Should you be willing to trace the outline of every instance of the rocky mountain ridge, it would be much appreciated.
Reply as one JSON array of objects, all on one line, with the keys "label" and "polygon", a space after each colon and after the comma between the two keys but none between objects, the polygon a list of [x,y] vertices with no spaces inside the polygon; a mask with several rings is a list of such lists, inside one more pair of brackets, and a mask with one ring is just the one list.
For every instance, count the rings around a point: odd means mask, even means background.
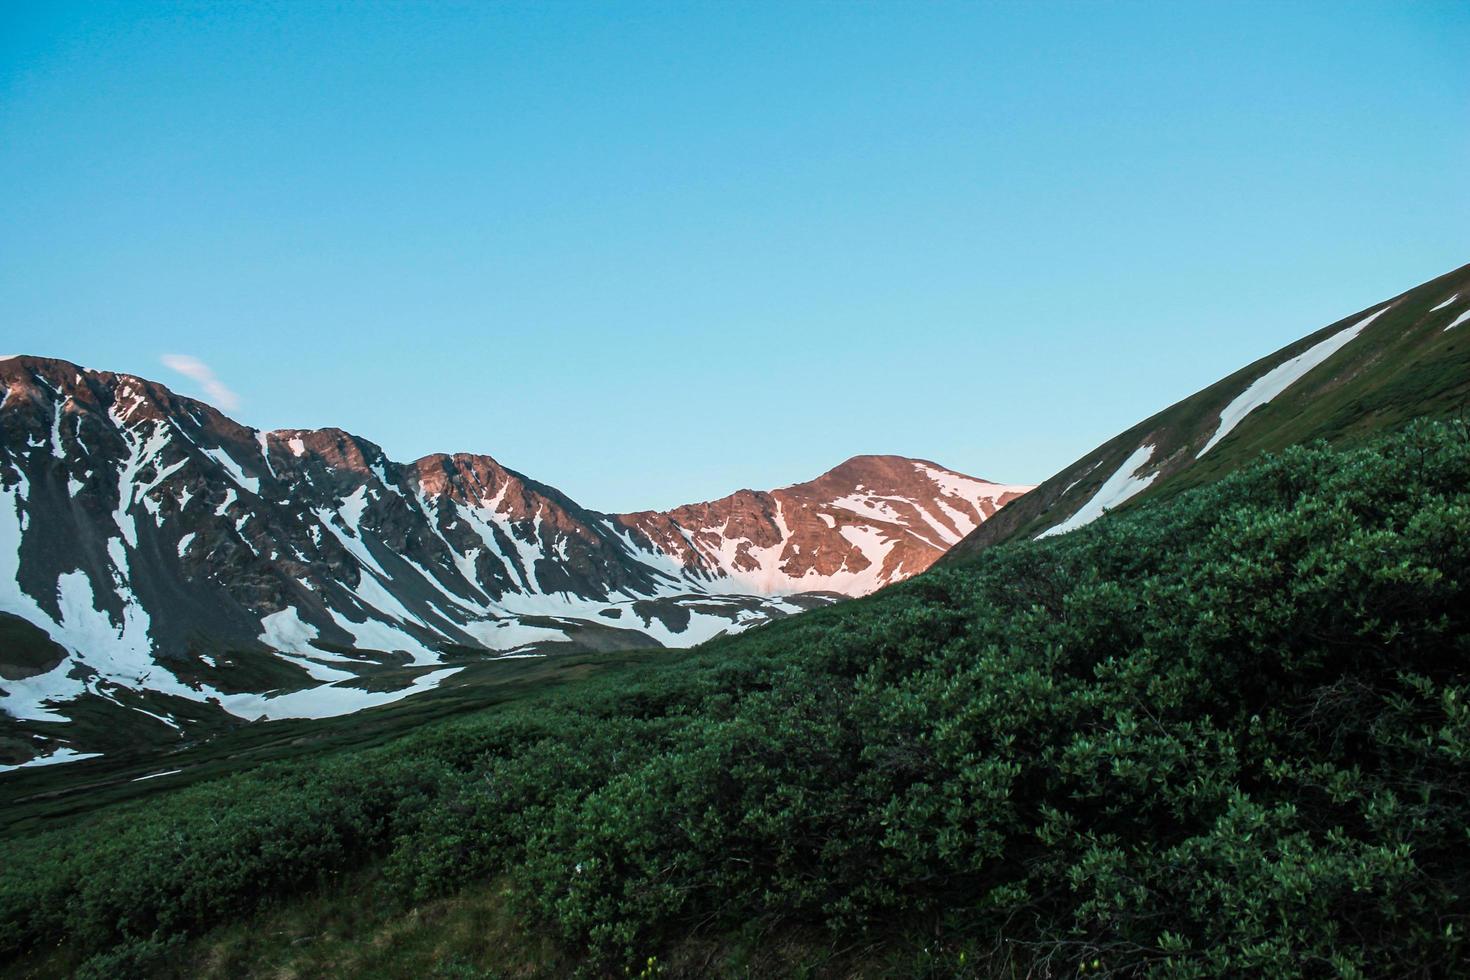
[{"label": "rocky mountain ridge", "polygon": [[34,728],[67,719],[79,701],[143,712],[183,731],[195,716],[317,717],[384,703],[441,683],[464,657],[536,655],[555,650],[687,645],[847,596],[859,595],[922,571],[958,540],[1028,488],[973,479],[924,461],[888,456],[856,457],[809,483],[772,491],[749,491],[664,512],[601,514],[485,455],[438,454],[396,463],[371,442],[339,429],[256,431],[156,382],[25,355],[0,361],[0,707],[7,716]]}]

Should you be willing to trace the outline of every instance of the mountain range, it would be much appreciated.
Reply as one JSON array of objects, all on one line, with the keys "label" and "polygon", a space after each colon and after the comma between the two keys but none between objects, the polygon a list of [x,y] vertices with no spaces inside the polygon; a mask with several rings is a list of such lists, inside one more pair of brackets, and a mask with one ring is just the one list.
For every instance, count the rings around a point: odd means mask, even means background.
[{"label": "mountain range", "polygon": [[18,356],[0,361],[0,708],[29,730],[0,763],[34,757],[36,732],[100,710],[111,724],[161,726],[183,735],[235,719],[326,717],[396,700],[448,680],[470,659],[684,645],[876,589],[918,573],[1028,488],[971,478],[927,461],[891,456],[856,456],[810,482],[661,511],[601,514],[483,454],[433,454],[404,464],[389,459],[377,445],[339,429],[257,431],[155,382],[46,358]]},{"label": "mountain range", "polygon": [[1470,265],[1329,324],[1128,429],[1033,489],[972,478],[927,461],[893,456],[856,456],[808,483],[658,511],[612,514],[594,511],[486,456],[437,454],[401,464],[361,437],[337,429],[256,431],[152,381],[25,355],[0,360],[0,706],[0,766],[68,760],[94,748],[185,739],[257,719],[328,717],[391,702],[446,684],[474,664],[557,653],[687,646],[876,589],[1010,541],[1064,534],[1117,510],[1215,481],[1264,453],[1316,439],[1351,444],[1420,416],[1466,418],[1470,391]]}]

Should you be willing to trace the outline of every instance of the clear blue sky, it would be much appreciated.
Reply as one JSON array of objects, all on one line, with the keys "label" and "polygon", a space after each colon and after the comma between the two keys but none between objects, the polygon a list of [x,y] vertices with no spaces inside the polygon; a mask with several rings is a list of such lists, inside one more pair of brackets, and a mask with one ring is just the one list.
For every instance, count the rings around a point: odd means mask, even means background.
[{"label": "clear blue sky", "polygon": [[240,398],[233,416],[258,428],[338,425],[374,439],[399,460],[438,450],[485,452],[602,510],[663,506],[805,479],[857,452],[913,454],[993,480],[1038,481],[1135,421],[1302,334],[1470,260],[1470,3],[866,4],[61,4],[0,4],[0,347],[150,376],[194,394],[201,386],[160,363],[167,353],[198,357]]}]

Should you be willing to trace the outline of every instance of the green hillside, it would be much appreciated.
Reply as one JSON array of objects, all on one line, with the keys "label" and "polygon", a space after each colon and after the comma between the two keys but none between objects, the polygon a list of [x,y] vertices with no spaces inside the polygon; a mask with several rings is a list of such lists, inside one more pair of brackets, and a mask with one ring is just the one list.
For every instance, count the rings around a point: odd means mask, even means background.
[{"label": "green hillside", "polygon": [[[1154,478],[1151,484],[1120,506],[1130,506],[1213,482],[1263,454],[1319,438],[1347,446],[1420,417],[1445,418],[1464,415],[1470,403],[1470,324],[1447,330],[1470,309],[1470,264],[1310,334],[1134,426],[1067,467],[977,529],[943,559],[956,562],[1003,541],[1037,534],[1062,522],[1083,507],[1141,446],[1155,447],[1138,476]],[[1220,442],[1201,455],[1219,424],[1222,411],[1262,376],[1379,311],[1362,332],[1238,423]]]},{"label": "green hillside", "polygon": [[1138,505],[1066,536],[1008,544],[873,596],[706,645],[674,665],[635,667],[518,698],[375,748],[317,752],[109,809],[6,841],[0,849],[0,946],[12,976],[566,975],[722,976],[1451,975],[1470,967],[1464,932],[1470,924],[1470,425],[1423,421],[1355,448],[1299,447],[1259,460],[1211,484]]}]

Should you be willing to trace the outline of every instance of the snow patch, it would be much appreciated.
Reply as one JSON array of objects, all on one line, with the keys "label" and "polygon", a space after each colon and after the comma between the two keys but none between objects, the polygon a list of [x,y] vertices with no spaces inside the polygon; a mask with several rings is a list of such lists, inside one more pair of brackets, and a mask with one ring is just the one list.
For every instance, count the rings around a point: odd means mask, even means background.
[{"label": "snow patch", "polygon": [[255,431],[255,437],[258,445],[267,471],[274,479],[276,474],[270,461],[269,452],[269,448],[267,436],[265,432]]},{"label": "snow patch", "polygon": [[160,772],[147,774],[133,779],[134,782],[141,781],[177,774],[185,771],[181,768]]},{"label": "snow patch", "polygon": [[295,607],[288,607],[266,616],[261,619],[262,631],[259,637],[260,641],[275,650],[302,656],[313,654],[317,652],[310,642],[318,637],[317,628],[303,621]]},{"label": "snow patch", "polygon": [[516,650],[534,643],[545,642],[566,642],[569,638],[563,630],[546,627],[525,625],[513,619],[506,619],[492,622],[481,621],[467,624],[463,628],[468,634],[491,650],[500,651]]},{"label": "snow patch", "polygon": [[1223,439],[1253,411],[1268,403],[1353,340],[1368,326],[1389,309],[1391,304],[1373,313],[1271,369],[1246,388],[1220,412],[1218,428],[1195,458],[1201,458]]},{"label": "snow patch", "polygon": [[61,423],[63,415],[65,402],[58,400],[55,404],[55,408],[51,434],[53,456],[58,459],[64,458],[66,454],[62,444],[61,431]]},{"label": "snow patch", "polygon": [[1012,493],[1024,493],[1034,488],[1030,486],[1001,484],[970,478],[936,467],[920,463],[916,467],[939,487],[945,495],[961,497],[967,499],[988,499],[997,500],[1002,496]]},{"label": "snow patch", "polygon": [[228,474],[239,486],[253,494],[259,495],[259,479],[246,476],[243,470],[236,461],[221,449],[201,447],[201,451],[225,469]]},{"label": "snow patch", "polygon": [[0,772],[6,772],[26,768],[40,767],[79,761],[90,758],[100,757],[101,753],[82,753],[70,748],[62,748],[50,754],[38,757],[17,765],[0,765]]},{"label": "snow patch", "polygon": [[412,695],[434,689],[449,677],[460,671],[464,667],[452,667],[424,673],[404,688],[394,691],[369,691],[358,688],[333,684],[271,696],[248,694],[217,695],[215,699],[228,712],[242,718],[274,720],[293,718],[316,719],[334,717],[396,702]]},{"label": "snow patch", "polygon": [[340,504],[337,511],[346,525],[355,535],[359,533],[359,527],[362,515],[369,503],[367,497],[368,485],[364,484],[359,487]]},{"label": "snow patch", "polygon": [[1066,533],[1090,523],[1103,515],[1107,510],[1115,508],[1142,491],[1152,484],[1159,474],[1155,472],[1145,477],[1139,475],[1153,457],[1155,447],[1151,444],[1145,444],[1134,451],[1112,476],[1102,485],[1092,498],[1065,521],[1040,533],[1037,537],[1041,538]]}]

